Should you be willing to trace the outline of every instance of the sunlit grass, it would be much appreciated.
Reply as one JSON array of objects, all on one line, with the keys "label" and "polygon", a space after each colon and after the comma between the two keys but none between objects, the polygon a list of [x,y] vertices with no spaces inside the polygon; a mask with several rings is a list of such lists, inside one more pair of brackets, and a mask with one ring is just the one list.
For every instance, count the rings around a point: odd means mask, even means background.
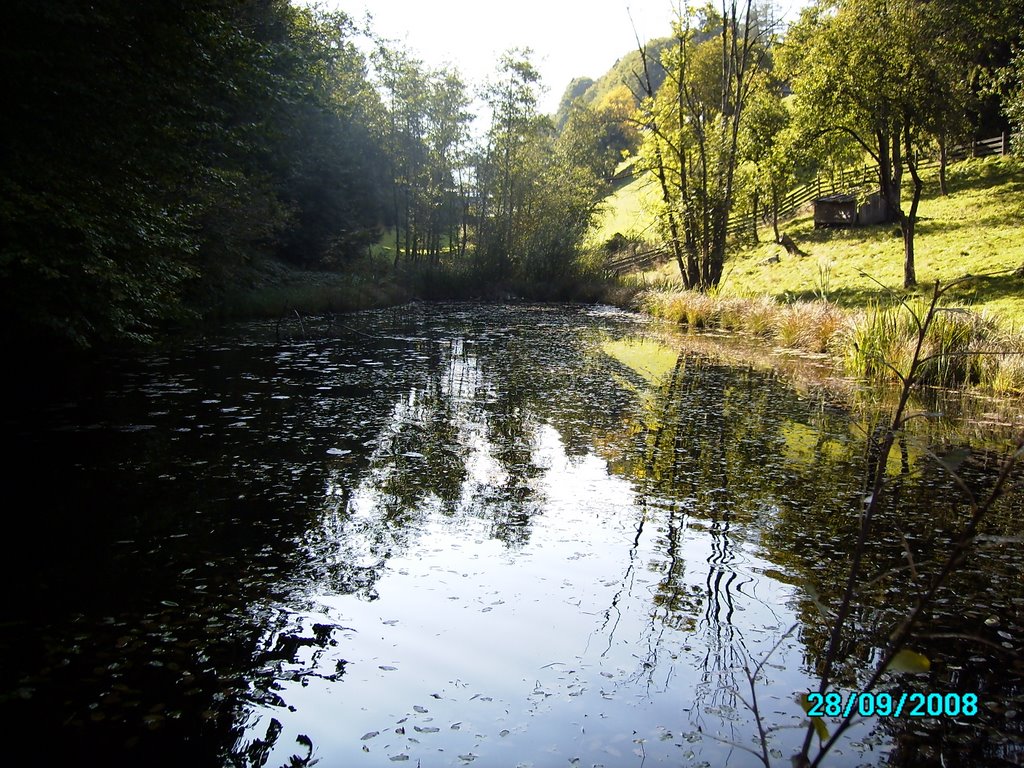
[{"label": "sunlit grass", "polygon": [[[950,167],[950,196],[937,195],[937,180],[928,176],[915,239],[915,261],[920,294],[927,294],[936,279],[945,284],[966,278],[947,295],[951,301],[999,316],[1003,323],[1024,327],[1024,277],[1013,273],[1024,265],[1024,168],[1013,158],[991,158],[963,162]],[[745,249],[728,262],[722,292],[747,295],[765,294],[783,298],[807,298],[824,296],[843,307],[864,307],[873,301],[891,301],[890,292],[903,295],[903,242],[896,224],[852,229],[814,229],[812,215],[808,213],[785,224],[784,229],[809,256],[795,258],[773,242]],[[778,255],[779,263],[764,263],[768,257]]]},{"label": "sunlit grass", "polygon": [[[1018,159],[998,157],[965,161],[949,168],[949,196],[939,196],[935,176],[927,177],[916,236],[916,268],[919,286],[915,291],[903,291],[903,242],[897,225],[815,230],[810,211],[785,223],[783,230],[796,240],[807,256],[792,256],[773,241],[744,249],[727,260],[723,282],[712,296],[683,290],[675,263],[630,278],[634,285],[646,287],[640,306],[649,313],[694,329],[719,328],[763,337],[781,346],[816,352],[829,351],[843,374],[877,382],[898,380],[897,371],[905,374],[913,354],[916,327],[903,301],[923,312],[921,301],[937,282],[951,287],[926,343],[922,383],[938,386],[980,385],[998,393],[1024,393],[1024,192],[1024,169]],[[637,197],[639,181],[619,191]]]},{"label": "sunlit grass", "polygon": [[[920,207],[916,238],[916,268],[920,295],[927,295],[936,279],[945,284],[964,278],[947,296],[952,302],[994,315],[1005,328],[1024,329],[1024,277],[1019,271],[1024,265],[1024,168],[1018,159],[994,157],[964,161],[949,167],[949,196],[940,196],[935,172],[925,176],[925,193]],[[825,298],[842,307],[865,308],[872,303],[890,303],[903,293],[903,243],[896,224],[850,229],[814,229],[810,210],[781,225],[808,255],[804,257],[793,256],[771,241],[735,251],[727,261],[721,291],[724,296],[768,296],[785,301]],[[636,179],[609,199],[610,207],[595,237],[610,237],[621,220],[614,208],[622,198],[630,212],[637,206],[644,182]],[[678,280],[678,268],[670,262],[640,278],[649,286]],[[636,231],[654,232],[649,217],[636,223]],[[771,240],[770,227],[763,227],[761,238]],[[767,261],[777,255],[778,263]]]},{"label": "sunlit grass", "polygon": [[651,207],[660,197],[656,184],[649,175],[641,175],[616,184],[612,192],[604,201],[599,211],[597,223],[588,236],[588,243],[599,245],[606,242],[618,233],[630,238],[654,239],[655,226],[649,211]]}]

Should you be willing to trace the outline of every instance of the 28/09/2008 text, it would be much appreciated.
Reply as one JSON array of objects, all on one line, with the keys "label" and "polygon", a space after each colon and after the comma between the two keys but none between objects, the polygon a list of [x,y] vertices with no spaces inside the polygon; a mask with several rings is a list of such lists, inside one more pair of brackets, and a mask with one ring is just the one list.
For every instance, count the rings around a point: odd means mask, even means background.
[{"label": "28/09/2008 text", "polygon": [[845,696],[837,692],[824,693],[812,692],[805,696],[809,707],[807,712],[810,717],[847,717],[851,715],[889,717],[957,717],[962,716],[971,717],[978,714],[978,695],[974,693],[940,693],[904,692],[898,695],[882,692],[852,692]]}]

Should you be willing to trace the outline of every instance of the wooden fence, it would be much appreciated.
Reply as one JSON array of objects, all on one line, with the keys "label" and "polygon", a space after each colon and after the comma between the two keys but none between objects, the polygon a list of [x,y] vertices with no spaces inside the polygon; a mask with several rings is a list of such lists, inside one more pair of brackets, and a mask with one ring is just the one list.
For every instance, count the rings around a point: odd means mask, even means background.
[{"label": "wooden fence", "polygon": [[665,260],[669,255],[667,250],[657,247],[642,250],[638,248],[631,248],[623,250],[611,255],[606,262],[606,268],[611,274],[619,275],[631,272],[650,270]]},{"label": "wooden fence", "polygon": [[[878,164],[865,164],[861,166],[842,169],[835,176],[823,178],[820,174],[815,180],[801,185],[792,190],[779,202],[779,219],[791,218],[805,205],[815,198],[840,192],[868,184],[877,184]],[[968,158],[1010,154],[1009,137],[1006,132],[999,136],[956,147],[947,152],[947,164]],[[728,227],[729,234],[749,232],[751,228],[752,214],[748,211],[730,216]],[[930,157],[921,160],[918,167],[924,169],[939,166],[938,157]]]},{"label": "wooden fence", "polygon": [[[798,186],[789,192],[779,203],[779,220],[790,218],[813,199],[871,184],[877,186],[878,164],[866,164],[842,169],[838,173],[830,177],[819,176],[812,181]],[[610,256],[605,264],[608,271],[615,275],[650,269],[669,257],[668,251],[657,247],[642,250],[636,247],[624,249]],[[999,136],[956,147],[947,152],[947,164],[972,157],[996,156],[1009,154],[1009,136],[1005,133]],[[751,231],[753,215],[750,211],[731,214],[726,229],[731,236]],[[920,161],[918,168],[923,169],[939,166],[938,158],[930,157]],[[759,216],[759,225],[767,225],[767,219]]]}]

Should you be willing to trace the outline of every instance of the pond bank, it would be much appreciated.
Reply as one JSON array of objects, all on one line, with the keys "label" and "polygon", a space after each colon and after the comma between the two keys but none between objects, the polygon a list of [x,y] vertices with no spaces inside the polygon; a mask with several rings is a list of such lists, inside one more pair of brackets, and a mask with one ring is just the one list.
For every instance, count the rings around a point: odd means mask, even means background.
[{"label": "pond bank", "polygon": [[588,274],[570,274],[551,280],[498,279],[482,274],[470,265],[456,266],[450,265],[402,264],[396,269],[385,262],[369,260],[354,264],[345,272],[300,270],[273,260],[265,260],[230,280],[226,288],[199,298],[198,311],[204,320],[215,322],[242,320],[277,319],[296,312],[303,315],[352,312],[398,305],[411,301],[473,301],[496,302],[519,301],[605,303],[626,307],[638,289]]},{"label": "pond bank", "polygon": [[[636,304],[640,311],[694,330],[721,330],[745,333],[777,346],[827,356],[839,374],[880,384],[899,381],[894,369],[905,371],[913,352],[917,327],[914,315],[922,319],[927,308],[921,300],[912,300],[905,306],[869,305],[865,310],[846,309],[824,300],[782,303],[769,296],[750,298],[725,297],[692,291],[648,289],[639,294]],[[960,307],[941,307],[928,335],[925,356],[933,359],[920,378],[923,385],[947,387],[973,387],[1002,396],[1024,395],[1024,337],[1003,327],[995,318]]]}]

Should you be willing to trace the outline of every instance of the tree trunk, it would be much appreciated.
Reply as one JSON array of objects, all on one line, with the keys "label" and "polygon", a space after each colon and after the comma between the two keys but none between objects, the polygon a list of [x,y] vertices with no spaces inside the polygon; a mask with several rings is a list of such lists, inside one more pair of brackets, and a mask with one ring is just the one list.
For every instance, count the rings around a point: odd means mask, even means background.
[{"label": "tree trunk", "polygon": [[903,217],[901,206],[902,157],[898,137],[895,143],[891,142],[888,135],[880,131],[876,133],[876,141],[879,151],[878,158],[879,162],[878,175],[880,186],[880,194],[886,205],[886,223],[900,222]]},{"label": "tree trunk", "polygon": [[903,235],[905,256],[904,267],[904,288],[909,289],[917,286],[914,252],[914,237],[917,213],[923,187],[923,183],[918,172],[916,159],[913,153],[913,147],[911,133],[908,126],[904,131],[904,147],[907,164],[913,183],[912,199],[909,214],[901,217],[901,230]]},{"label": "tree trunk", "polygon": [[776,242],[780,242],[780,235],[778,223],[779,219],[779,193],[777,185],[773,184],[772,189],[772,223],[774,236]]},{"label": "tree trunk", "polygon": [[947,146],[945,132],[939,138],[939,170],[940,196],[947,196],[948,192],[946,176],[947,160]]},{"label": "tree trunk", "polygon": [[397,184],[393,183],[392,187],[393,195],[393,206],[395,233],[395,252],[393,268],[397,268],[399,263],[400,245],[399,211],[398,188]]},{"label": "tree trunk", "polygon": [[755,244],[759,243],[758,228],[758,211],[759,195],[757,190],[755,190],[752,199],[752,218],[751,222],[752,228],[752,237]]}]

